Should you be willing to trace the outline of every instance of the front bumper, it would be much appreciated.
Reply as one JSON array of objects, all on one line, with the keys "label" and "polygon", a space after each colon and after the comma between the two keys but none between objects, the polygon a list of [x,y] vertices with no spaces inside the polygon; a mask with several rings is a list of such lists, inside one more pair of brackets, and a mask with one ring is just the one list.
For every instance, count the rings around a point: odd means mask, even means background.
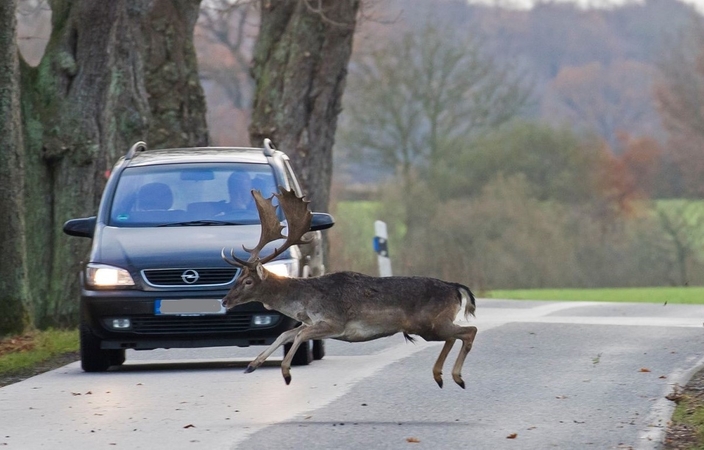
[{"label": "front bumper", "polygon": [[[143,350],[159,348],[187,348],[221,346],[269,345],[283,332],[296,326],[296,321],[275,311],[266,310],[260,303],[251,303],[237,306],[225,314],[199,315],[155,315],[155,300],[160,299],[222,299],[228,290],[148,292],[135,290],[92,291],[83,289],[81,299],[81,320],[101,342],[101,349],[134,349]],[[253,315],[271,315],[274,319],[270,325],[255,325],[252,319]],[[129,319],[131,327],[124,329],[116,329],[110,326],[113,319]]]}]

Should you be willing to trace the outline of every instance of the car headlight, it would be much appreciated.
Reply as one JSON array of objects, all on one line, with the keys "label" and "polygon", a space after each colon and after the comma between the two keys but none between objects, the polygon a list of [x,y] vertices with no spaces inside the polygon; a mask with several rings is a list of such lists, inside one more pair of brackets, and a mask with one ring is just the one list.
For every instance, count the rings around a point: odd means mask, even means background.
[{"label": "car headlight", "polygon": [[111,266],[91,263],[86,266],[85,273],[85,281],[87,286],[99,288],[134,286],[134,281],[127,270]]},{"label": "car headlight", "polygon": [[298,260],[294,259],[289,259],[287,260],[278,260],[264,265],[264,268],[278,276],[293,277],[298,277],[299,273],[299,264]]}]

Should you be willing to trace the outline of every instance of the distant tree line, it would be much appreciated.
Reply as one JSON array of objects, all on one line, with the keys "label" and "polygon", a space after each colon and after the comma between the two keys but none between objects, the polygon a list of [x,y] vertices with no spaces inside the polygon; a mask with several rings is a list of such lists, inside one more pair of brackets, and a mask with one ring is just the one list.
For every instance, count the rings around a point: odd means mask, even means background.
[{"label": "distant tree line", "polygon": [[[339,142],[343,161],[371,168],[386,167],[391,176],[369,198],[381,203],[378,216],[388,221],[399,235],[396,242],[400,247],[393,255],[398,273],[432,275],[463,281],[472,280],[484,288],[583,287],[704,284],[704,203],[698,202],[701,183],[694,177],[677,176],[679,186],[673,187],[669,173],[697,172],[698,163],[688,158],[704,159],[701,146],[679,159],[685,148],[664,153],[665,144],[653,137],[620,134],[618,152],[598,130],[582,130],[546,122],[524,113],[530,105],[532,86],[522,81],[520,67],[509,66],[477,44],[479,38],[437,32],[435,21],[393,37],[381,47],[356,53],[352,61]],[[666,125],[672,140],[682,127],[697,127],[695,118],[662,101],[659,111],[668,117]],[[685,87],[674,77],[664,72],[658,93],[700,104],[694,92],[689,96],[677,90]],[[374,273],[373,262],[342,248],[339,264]],[[680,60],[678,68],[696,79],[697,67]],[[336,239],[344,240],[349,227],[344,225],[333,232]],[[688,197],[683,203],[659,200],[674,195]],[[584,90],[583,96],[599,96],[598,91]],[[688,46],[696,54],[704,47]]]}]

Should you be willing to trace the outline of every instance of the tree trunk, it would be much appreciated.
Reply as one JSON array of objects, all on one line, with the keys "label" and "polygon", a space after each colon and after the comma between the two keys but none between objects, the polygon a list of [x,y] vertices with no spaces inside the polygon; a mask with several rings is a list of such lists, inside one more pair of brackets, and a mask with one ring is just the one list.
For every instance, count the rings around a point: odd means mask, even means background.
[{"label": "tree trunk", "polygon": [[261,145],[264,138],[269,137],[278,147],[289,155],[314,210],[326,211],[328,207],[332,168],[332,150],[347,70],[360,0],[324,0],[316,2],[301,0],[261,0],[261,28],[254,51],[253,72],[256,88],[250,130],[250,140],[253,145]]},{"label": "tree trunk", "polygon": [[40,326],[76,324],[78,308],[78,273],[89,248],[89,240],[64,236],[61,226],[68,218],[95,215],[109,168],[137,140],[149,141],[153,136],[157,146],[207,145],[204,99],[198,83],[194,84],[195,58],[192,42],[192,31],[199,4],[196,0],[169,1],[165,0],[113,0],[105,3],[88,0],[49,0],[52,11],[52,34],[43,58],[37,68],[22,67],[23,103],[26,135],[27,229],[32,232],[28,244],[29,285],[34,300],[35,321]]},{"label": "tree trunk", "polygon": [[26,239],[24,217],[24,182],[21,169],[23,164],[23,145],[20,109],[19,62],[15,36],[17,24],[15,13],[17,0],[7,0],[0,3],[0,211],[4,212],[0,224],[0,326],[0,337],[10,333],[21,332],[25,325],[27,298],[26,282],[27,270],[25,257],[26,251]]}]

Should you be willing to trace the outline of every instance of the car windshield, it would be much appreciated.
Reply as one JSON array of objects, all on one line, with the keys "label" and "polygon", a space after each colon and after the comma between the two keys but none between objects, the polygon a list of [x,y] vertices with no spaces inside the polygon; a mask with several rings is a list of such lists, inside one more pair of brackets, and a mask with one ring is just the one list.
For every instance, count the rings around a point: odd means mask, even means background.
[{"label": "car windshield", "polygon": [[174,164],[134,167],[127,168],[122,172],[113,198],[108,225],[119,227],[170,226],[197,226],[259,223],[259,217],[251,193],[251,189],[258,189],[266,198],[276,191],[276,183],[271,167],[266,164],[240,163],[203,163],[199,164]]}]

